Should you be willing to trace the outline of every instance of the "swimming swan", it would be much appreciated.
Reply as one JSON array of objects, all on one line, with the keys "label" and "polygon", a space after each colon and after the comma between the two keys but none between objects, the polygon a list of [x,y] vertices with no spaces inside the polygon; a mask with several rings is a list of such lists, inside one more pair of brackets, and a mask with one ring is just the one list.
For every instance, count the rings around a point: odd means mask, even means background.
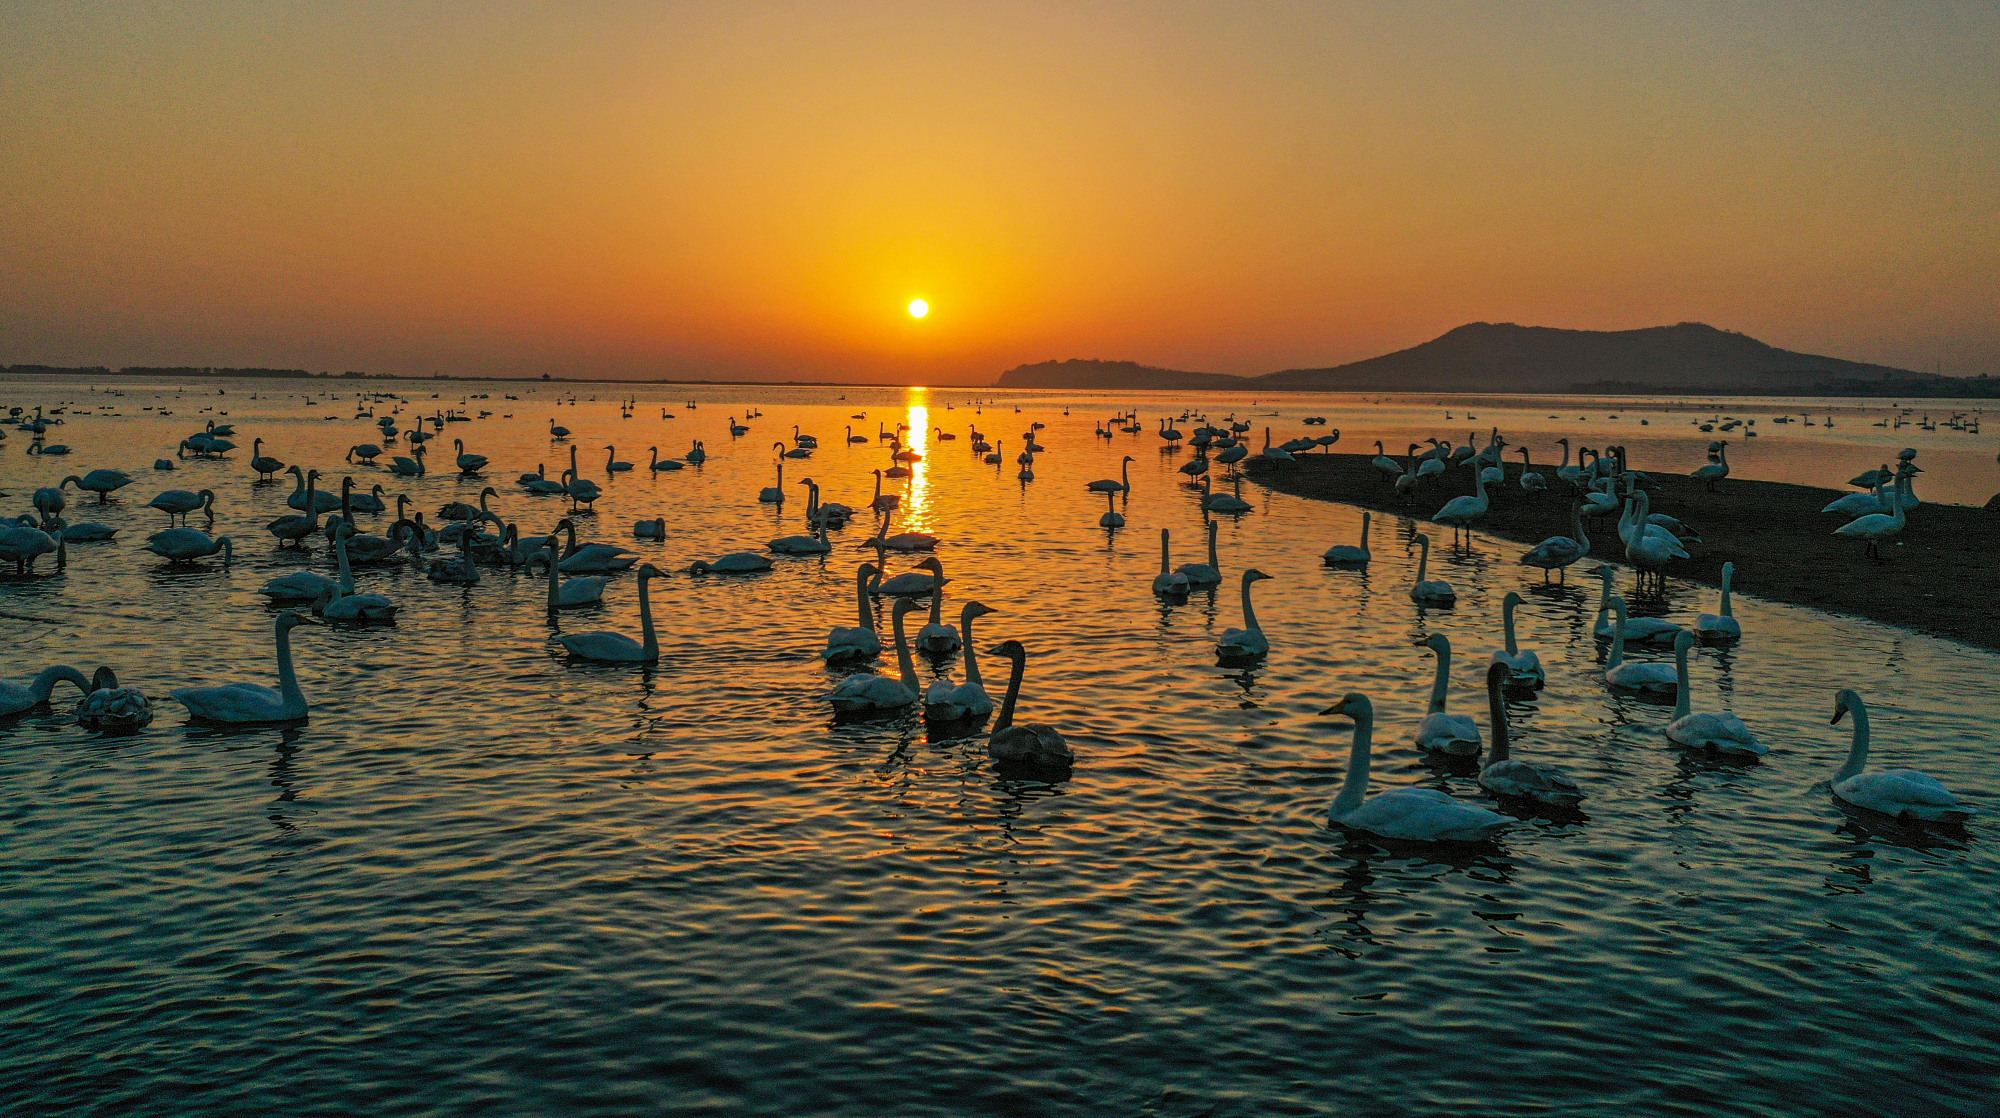
[{"label": "swimming swan", "polygon": [[650,606],[649,585],[651,580],[661,574],[651,563],[640,566],[638,574],[638,593],[642,640],[636,641],[622,633],[602,631],[560,636],[558,640],[572,656],[592,661],[630,663],[653,663],[659,661],[659,647]]},{"label": "swimming swan", "polygon": [[1436,659],[1433,685],[1430,694],[1428,712],[1417,728],[1415,742],[1419,748],[1459,756],[1473,756],[1480,752],[1482,742],[1476,722],[1470,716],[1445,713],[1452,653],[1448,639],[1443,634],[1432,634],[1421,645],[1433,651]]},{"label": "swimming swan", "polygon": [[1488,667],[1487,689],[1493,740],[1489,761],[1481,768],[1477,782],[1482,788],[1499,799],[1524,800],[1551,807],[1572,807],[1584,798],[1574,781],[1556,767],[1512,758],[1510,754],[1510,736],[1503,692],[1509,681],[1508,666],[1496,662]]},{"label": "swimming swan", "polygon": [[298,684],[292,658],[289,631],[306,622],[298,613],[288,611],[278,615],[274,622],[279,687],[275,689],[252,683],[235,683],[216,686],[180,688],[169,693],[171,697],[182,704],[196,721],[228,724],[250,724],[300,721],[308,717],[307,702]]},{"label": "swimming swan", "polygon": [[1509,591],[1503,600],[1504,636],[1505,648],[1491,653],[1489,664],[1505,664],[1510,670],[1510,688],[1540,690],[1545,684],[1545,673],[1535,651],[1517,649],[1514,610],[1525,602],[1517,592]]},{"label": "swimming swan", "polygon": [[1017,641],[1009,640],[992,649],[992,653],[1009,659],[1012,663],[1008,687],[988,743],[988,755],[997,762],[1050,770],[1065,769],[1075,761],[1073,751],[1059,731],[1045,724],[1014,724],[1016,704],[1025,672],[1026,649]]},{"label": "swimming swan", "polygon": [[1734,713],[1708,714],[1692,714],[1691,708],[1688,654],[1698,641],[1694,633],[1683,631],[1675,639],[1677,689],[1678,694],[1672,720],[1665,728],[1665,736],[1677,745],[1709,753],[1737,756],[1762,756],[1769,749],[1758,742],[1744,723]]},{"label": "swimming swan", "polygon": [[1870,744],[1870,729],[1867,709],[1856,691],[1845,689],[1838,693],[1832,723],[1837,725],[1845,714],[1853,714],[1853,740],[1846,762],[1833,778],[1831,789],[1834,797],[1854,806],[1911,821],[1957,823],[1976,813],[1973,807],[1961,803],[1935,779],[1917,770],[1885,770],[1871,773],[1863,771]]}]

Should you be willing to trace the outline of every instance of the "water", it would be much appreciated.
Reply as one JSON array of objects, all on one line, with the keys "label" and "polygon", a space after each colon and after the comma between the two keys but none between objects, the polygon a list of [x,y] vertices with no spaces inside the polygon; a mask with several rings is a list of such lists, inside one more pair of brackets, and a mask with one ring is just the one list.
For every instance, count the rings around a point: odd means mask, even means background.
[{"label": "water", "polygon": [[[1160,526],[1175,530],[1176,563],[1194,560],[1201,514],[1152,436],[1091,437],[1110,404],[945,409],[966,393],[797,390],[652,391],[622,420],[607,388],[574,407],[492,396],[495,417],[446,429],[488,457],[501,514],[545,532],[560,503],[518,495],[515,473],[568,458],[545,434],[550,415],[577,432],[585,470],[608,490],[583,531],[672,569],[799,531],[805,473],[859,507],[886,452],[841,444],[843,426],[938,425],[896,525],[942,534],[951,612],[974,596],[1000,611],[980,622],[981,647],[1016,637],[1032,650],[1022,716],[1061,726],[1079,755],[1071,779],[1051,784],[996,775],[979,734],[929,736],[918,717],[836,723],[820,698],[837,679],[815,656],[829,626],[852,624],[856,523],[830,559],[783,559],[765,576],[656,581],[664,658],[656,668],[570,665],[554,642],[540,581],[489,570],[476,588],[441,588],[407,565],[358,576],[404,608],[393,628],[302,627],[293,637],[311,722],[292,728],[193,729],[164,694],[181,683],[270,678],[270,616],[255,588],[299,564],[263,532],[290,486],[251,484],[248,446],[339,475],[346,446],[374,438],[348,397],[300,402],[267,381],[214,398],[134,386],[111,418],[73,418],[49,436],[79,448],[68,461],[30,459],[11,432],[0,465],[12,501],[65,473],[119,465],[140,480],[103,511],[72,494],[69,518],[119,525],[118,542],[73,547],[66,575],[0,582],[11,680],[54,662],[112,665],[159,703],[155,724],[132,737],[87,735],[66,716],[74,694],[0,729],[0,906],[16,933],[0,941],[10,1053],[0,1060],[0,1098],[23,1113],[288,1113],[1393,1114],[1427,1111],[1815,1114],[1855,1109],[1862,1093],[1926,1114],[1978,1111],[2000,1066],[2000,921],[1989,896],[1996,869],[1995,655],[1865,622],[1738,598],[1743,645],[1699,652],[1692,674],[1696,709],[1735,709],[1773,750],[1758,767],[1691,762],[1663,745],[1667,709],[1609,695],[1599,683],[1587,578],[1545,593],[1511,561],[1519,547],[1484,538],[1432,564],[1460,593],[1456,610],[1413,609],[1408,521],[1378,517],[1366,574],[1323,569],[1318,552],[1356,536],[1359,511],[1245,489],[1257,511],[1220,522],[1225,589],[1169,608],[1150,596]],[[1589,793],[1582,820],[1528,823],[1481,851],[1393,852],[1326,827],[1350,729],[1315,713],[1351,689],[1376,700],[1378,786],[1425,784],[1478,800],[1471,775],[1426,767],[1407,744],[1429,687],[1428,632],[1457,645],[1451,707],[1486,720],[1477,671],[1498,641],[1500,596],[1526,585],[1521,635],[1549,668],[1548,690],[1513,709],[1518,750],[1565,766]],[[1844,816],[1825,790],[1849,738],[1827,722],[1837,686],[1861,689],[1875,717],[1875,766],[1925,768],[1983,811],[1964,836],[1928,840]],[[159,489],[213,487],[238,561],[170,569],[136,548],[163,518],[142,506]],[[1235,580],[1250,565],[1273,654],[1259,668],[1219,668],[1212,643],[1239,619]],[[235,458],[155,476],[146,466],[209,418],[223,406],[241,433]],[[770,443],[796,421],[823,441],[781,512],[754,499],[772,477]],[[450,475],[448,437],[421,481],[353,467],[429,512],[480,487]],[[639,630],[631,575],[559,628]],[[1105,500],[1082,489],[1136,456],[1125,530],[1096,528]],[[1637,606],[1681,619],[1713,607],[1713,592],[1675,582]],[[677,453],[699,436],[712,454],[705,467],[651,477],[644,446]],[[1049,424],[1032,484],[1014,480],[1018,435],[1035,418]],[[978,464],[964,435],[971,422],[1007,441],[1004,467]],[[458,405],[465,387],[411,383],[411,411]],[[732,442],[724,418],[751,401],[768,413]],[[666,516],[666,543],[632,541],[632,520]],[[603,482],[603,445],[641,469]],[[1332,402],[1323,409],[1351,440],[1368,427]]]}]

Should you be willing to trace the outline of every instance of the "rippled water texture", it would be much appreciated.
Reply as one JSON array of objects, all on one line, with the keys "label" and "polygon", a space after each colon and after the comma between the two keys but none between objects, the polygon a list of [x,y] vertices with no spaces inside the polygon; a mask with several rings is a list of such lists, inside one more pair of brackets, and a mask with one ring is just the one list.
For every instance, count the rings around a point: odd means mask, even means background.
[{"label": "rippled water texture", "polygon": [[[1357,510],[1245,490],[1256,510],[1220,524],[1226,591],[1165,607],[1149,593],[1161,526],[1192,561],[1203,519],[1152,434],[1096,440],[1092,424],[1126,401],[1012,397],[975,415],[961,392],[790,390],[642,390],[634,418],[620,419],[612,388],[556,408],[551,388],[459,404],[467,385],[406,384],[405,422],[438,407],[492,408],[494,417],[450,426],[424,480],[340,464],[373,430],[348,395],[301,398],[271,382],[229,384],[227,397],[133,386],[110,418],[65,416],[69,460],[27,458],[21,431],[0,444],[8,512],[62,474],[115,465],[140,479],[101,511],[72,490],[69,518],[119,526],[116,542],[73,546],[66,575],[0,581],[10,680],[55,662],[110,666],[155,697],[160,717],[134,736],[90,735],[66,715],[75,695],[0,727],[0,901],[6,1030],[0,1100],[29,1114],[924,1113],[1235,1115],[1461,1113],[1946,1113],[1989,1107],[2000,1045],[1995,656],[1877,625],[1739,598],[1742,646],[1697,655],[1695,707],[1736,710],[1773,749],[1758,767],[1687,761],[1662,741],[1667,710],[1605,693],[1584,579],[1544,592],[1512,560],[1520,548],[1481,537],[1431,568],[1459,588],[1455,610],[1412,608],[1410,521],[1377,519],[1367,573],[1325,570],[1319,552],[1357,534]],[[545,583],[495,570],[470,589],[435,586],[409,565],[359,575],[404,608],[393,628],[302,627],[293,634],[311,722],[294,728],[194,729],[164,694],[181,683],[271,678],[271,615],[255,588],[297,565],[263,532],[290,486],[251,484],[249,447],[408,494],[427,514],[480,488],[449,473],[450,436],[489,457],[501,515],[546,532],[560,506],[519,494],[515,474],[569,457],[546,433],[551,416],[574,430],[585,470],[608,490],[584,531],[673,569],[801,530],[804,473],[851,506],[870,497],[878,424],[937,425],[896,525],[941,534],[951,607],[982,599],[981,645],[1015,637],[1032,650],[1022,715],[1061,726],[1079,754],[1071,779],[1049,784],[996,775],[978,735],[930,737],[917,717],[836,723],[821,697],[837,679],[815,656],[830,626],[852,624],[858,522],[830,559],[781,559],[767,575],[656,582],[665,658],[653,669],[568,664],[542,607]],[[1326,826],[1351,731],[1316,712],[1350,689],[1372,694],[1379,714],[1376,780],[1481,798],[1470,774],[1427,768],[1408,745],[1431,679],[1422,635],[1447,633],[1460,652],[1451,705],[1486,722],[1478,669],[1498,641],[1500,597],[1527,588],[1521,637],[1548,665],[1547,691],[1513,708],[1520,751],[1563,764],[1588,792],[1583,819],[1522,825],[1490,848],[1456,853],[1389,851]],[[1964,836],[1931,841],[1843,815],[1826,791],[1849,737],[1828,722],[1838,686],[1860,689],[1875,712],[1875,766],[1925,768],[1983,812]],[[163,518],[142,506],[160,489],[214,487],[238,562],[170,568],[137,549]],[[1218,668],[1213,640],[1240,619],[1233,585],[1254,564],[1271,657],[1258,668]],[[1355,400],[1283,401],[1278,438],[1319,410],[1348,436],[1419,426],[1429,403],[1386,421]],[[209,418],[226,407],[242,450],[158,476],[148,466]],[[755,501],[794,422],[823,440],[781,511]],[[1136,456],[1126,529],[1106,532],[1085,480],[1115,475],[1122,454]],[[630,574],[559,629],[638,629]],[[1704,439],[1658,422],[1640,468],[1691,469]],[[1712,592],[1676,583],[1634,605],[1683,620],[1713,606]],[[712,454],[703,468],[651,476],[645,446],[678,455],[699,437]],[[1049,449],[1024,486],[1011,459],[1032,419]],[[1005,466],[983,466],[967,449],[971,424],[1004,440]],[[612,442],[639,470],[605,482],[602,447]],[[85,392],[15,386],[14,401],[50,404]],[[633,520],[666,517],[665,543],[632,541]],[[767,413],[733,441],[724,420],[752,402]],[[1842,446],[1841,474],[1877,460],[1859,438]]]}]

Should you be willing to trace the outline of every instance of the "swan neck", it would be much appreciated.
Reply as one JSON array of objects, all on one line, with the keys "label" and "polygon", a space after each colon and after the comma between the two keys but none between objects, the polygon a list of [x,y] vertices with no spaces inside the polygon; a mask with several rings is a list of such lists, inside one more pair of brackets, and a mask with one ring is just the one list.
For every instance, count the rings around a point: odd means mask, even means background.
[{"label": "swan neck", "polygon": [[1448,644],[1435,650],[1436,658],[1433,683],[1430,695],[1428,713],[1440,713],[1445,712],[1452,653]]},{"label": "swan neck", "polygon": [[979,671],[976,657],[973,628],[974,616],[968,612],[962,615],[960,625],[964,654],[965,672],[967,681],[984,689],[983,679]]},{"label": "swan neck", "polygon": [[1612,634],[1607,671],[1617,668],[1623,661],[1623,649],[1626,620],[1626,611],[1621,601],[1615,604],[1616,614]]},{"label": "swan neck", "polygon": [[1490,685],[1488,689],[1489,710],[1492,727],[1492,739],[1488,765],[1508,760],[1510,743],[1508,719],[1500,686]]},{"label": "swan neck", "polygon": [[1016,656],[1012,658],[1009,680],[1001,708],[992,729],[996,734],[1012,725],[1018,697],[1025,671],[1025,656]]},{"label": "swan neck", "polygon": [[1426,581],[1428,557],[1430,548],[1427,539],[1420,544],[1420,559],[1419,566],[1416,576],[1416,582],[1420,585]]},{"label": "swan neck", "polygon": [[1690,679],[1688,660],[1688,647],[1685,642],[1676,641],[1676,662],[1677,696],[1673,716],[1676,720],[1687,717],[1691,714]]},{"label": "swan neck", "polygon": [[892,615],[892,625],[901,684],[912,693],[918,693],[918,680],[906,635],[902,613],[908,611],[894,611]]},{"label": "swan neck", "polygon": [[1372,709],[1353,712],[1355,725],[1348,767],[1342,788],[1332,804],[1332,813],[1337,817],[1348,813],[1359,807],[1365,798],[1370,772],[1372,733]]},{"label": "swan neck", "polygon": [[657,660],[659,655],[659,646],[651,609],[649,589],[651,580],[642,575],[639,581],[639,601],[644,657],[649,661]]},{"label": "swan neck", "polygon": [[1733,574],[1733,565],[1724,569],[1722,582],[1720,611],[1722,617],[1733,617],[1731,605],[1731,597]]},{"label": "swan neck", "polygon": [[869,595],[870,581],[868,572],[857,570],[857,595],[858,627],[872,631],[874,627],[874,620],[870,606]]},{"label": "swan neck", "polygon": [[90,681],[74,667],[59,665],[46,668],[36,676],[30,687],[33,700],[37,704],[48,701],[57,682],[67,680],[77,685],[80,690],[87,694],[90,690]]},{"label": "swan neck", "polygon": [[345,531],[336,535],[336,552],[338,560],[339,584],[343,595],[354,595],[356,590],[352,575]]},{"label": "swan neck", "polygon": [[289,628],[279,628],[276,637],[276,647],[281,697],[287,714],[292,717],[302,717],[306,714],[307,706],[306,700],[299,686],[295,672],[290,641]]},{"label": "swan neck", "polygon": [[1861,772],[1867,760],[1870,744],[1870,726],[1868,713],[1861,704],[1855,703],[1847,709],[1853,721],[1853,734],[1849,754],[1846,761],[1835,777],[1835,781],[1845,780]]},{"label": "swan neck", "polygon": [[1252,590],[1253,580],[1246,576],[1241,585],[1241,602],[1245,628],[1251,630],[1257,630],[1261,628],[1254,611],[1252,599]]},{"label": "swan neck", "polygon": [[1518,654],[1515,624],[1515,617],[1516,601],[1511,597],[1505,600],[1503,608],[1505,648],[1507,655],[1511,658]]}]

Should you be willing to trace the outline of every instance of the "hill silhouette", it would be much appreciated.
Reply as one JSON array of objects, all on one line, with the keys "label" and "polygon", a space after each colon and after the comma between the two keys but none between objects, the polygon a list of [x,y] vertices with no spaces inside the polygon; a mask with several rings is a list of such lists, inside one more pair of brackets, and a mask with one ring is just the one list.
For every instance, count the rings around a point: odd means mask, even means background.
[{"label": "hill silhouette", "polygon": [[1409,349],[1332,367],[1289,369],[1251,378],[1162,369],[1121,361],[1051,361],[1009,369],[997,382],[998,387],[1122,389],[1152,388],[1269,391],[1434,391],[1524,393],[1632,390],[1750,394],[1872,390],[1905,393],[1974,382],[1869,363],[1783,350],[1742,334],[1696,323],[1622,331],[1594,331],[1473,322]]}]

